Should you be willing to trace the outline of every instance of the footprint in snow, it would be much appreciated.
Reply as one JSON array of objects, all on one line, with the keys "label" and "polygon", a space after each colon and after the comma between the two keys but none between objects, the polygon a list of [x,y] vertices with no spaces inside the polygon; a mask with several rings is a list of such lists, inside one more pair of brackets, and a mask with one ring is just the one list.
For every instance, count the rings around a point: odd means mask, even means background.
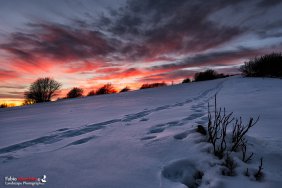
[{"label": "footprint in snow", "polygon": [[159,133],[164,131],[166,129],[162,127],[160,128],[155,128],[150,130],[148,134]]},{"label": "footprint in snow", "polygon": [[188,133],[187,132],[184,132],[174,135],[174,139],[181,140],[187,137],[188,135]]},{"label": "footprint in snow", "polygon": [[68,138],[74,137],[82,135],[105,128],[107,124],[108,125],[118,122],[120,122],[120,119],[115,119],[111,120],[99,123],[91,124],[80,127],[76,129],[69,129],[64,131],[58,132],[55,134],[44,136],[34,139],[16,144],[12,145],[2,148],[0,148],[0,154],[2,154],[16,151],[20,150],[40,144],[52,144]]},{"label": "footprint in snow", "polygon": [[140,139],[141,140],[150,140],[156,138],[156,136],[146,136]]},{"label": "footprint in snow", "polygon": [[184,123],[180,121],[170,121],[172,122],[168,122],[167,125],[170,127],[178,126],[182,126]]},{"label": "footprint in snow", "polygon": [[139,121],[148,121],[150,119],[146,118],[144,118]]},{"label": "footprint in snow", "polygon": [[95,136],[91,136],[86,138],[80,139],[71,143],[64,147],[66,147],[74,145],[78,145],[86,143],[95,138],[97,137]]},{"label": "footprint in snow", "polygon": [[203,116],[205,115],[202,113],[195,113],[197,114],[192,114],[188,117],[183,119],[185,121],[189,120],[187,121],[192,120],[193,120]]},{"label": "footprint in snow", "polygon": [[56,132],[60,132],[65,131],[70,129],[68,128],[62,128],[55,131]]},{"label": "footprint in snow", "polygon": [[159,124],[154,127],[163,127],[167,125],[165,124]]},{"label": "footprint in snow", "polygon": [[197,187],[200,185],[202,177],[204,174],[195,167],[195,161],[191,161],[186,159],[181,160],[175,161],[163,167],[162,172],[161,172],[163,177],[171,181],[175,182],[179,182],[187,186],[188,187]]},{"label": "footprint in snow", "polygon": [[6,163],[12,160],[17,159],[17,158],[11,155],[7,155],[5,156],[0,156],[0,159],[1,163]]},{"label": "footprint in snow", "polygon": [[203,111],[199,109],[195,110],[194,111],[198,113],[202,113]]}]

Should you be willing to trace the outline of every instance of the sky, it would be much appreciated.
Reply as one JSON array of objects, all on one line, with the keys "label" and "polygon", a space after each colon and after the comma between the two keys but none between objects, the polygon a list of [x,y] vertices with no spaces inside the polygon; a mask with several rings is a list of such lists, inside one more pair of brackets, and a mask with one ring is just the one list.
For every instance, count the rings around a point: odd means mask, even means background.
[{"label": "sky", "polygon": [[58,0],[54,1],[42,0],[0,0],[0,103],[5,102],[19,104],[24,98],[23,94],[32,82],[41,77],[50,77],[62,83],[59,97],[64,96],[73,87],[82,87],[86,93],[107,83],[111,83],[118,89],[128,86],[135,90],[144,83],[160,82],[177,83],[188,77],[192,78],[195,73],[211,68],[221,73],[230,74],[238,73],[238,67],[251,58],[269,53],[282,51],[282,0],[172,0]]}]

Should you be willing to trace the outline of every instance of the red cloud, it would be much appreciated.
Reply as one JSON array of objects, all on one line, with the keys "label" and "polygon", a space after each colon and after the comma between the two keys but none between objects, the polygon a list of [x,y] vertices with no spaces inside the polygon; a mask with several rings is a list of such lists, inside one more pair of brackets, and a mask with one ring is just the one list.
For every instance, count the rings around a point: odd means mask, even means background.
[{"label": "red cloud", "polygon": [[105,68],[101,68],[95,71],[98,73],[107,73],[111,74],[119,71],[122,71],[124,69],[117,67],[109,67]]},{"label": "red cloud", "polygon": [[20,59],[16,59],[14,58],[12,63],[11,64],[13,67],[17,72],[21,72],[23,71],[27,73],[32,75],[35,74],[35,75],[42,72],[48,72],[49,70],[59,64],[58,63],[58,62],[47,59],[42,58],[35,61],[25,61]]},{"label": "red cloud", "polygon": [[7,70],[0,69],[0,79],[1,83],[3,81],[14,79],[15,79],[19,78],[20,74],[18,72]]},{"label": "red cloud", "polygon": [[93,77],[91,80],[104,80],[121,79],[127,79],[131,77],[137,77],[144,76],[150,74],[150,72],[149,71],[145,71],[134,68],[129,68],[131,69],[125,69],[127,70],[120,69],[120,71],[112,72],[107,72],[108,74]]}]

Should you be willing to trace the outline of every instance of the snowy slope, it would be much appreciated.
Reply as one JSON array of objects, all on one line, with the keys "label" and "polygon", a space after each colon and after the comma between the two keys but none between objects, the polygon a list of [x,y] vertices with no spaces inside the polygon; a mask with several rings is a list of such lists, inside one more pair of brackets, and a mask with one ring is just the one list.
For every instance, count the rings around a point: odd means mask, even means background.
[{"label": "snowy slope", "polygon": [[[193,174],[200,169],[204,174],[200,187],[256,187],[279,188],[282,184],[282,88],[282,80],[273,79],[230,77],[230,78],[151,89],[104,96],[98,96],[6,109],[0,109],[0,177],[2,181],[5,176],[47,176],[47,182],[43,187],[59,187],[131,188],[183,187],[193,181]],[[210,146],[204,137],[195,131],[196,124],[207,124],[207,103],[218,92],[218,103],[246,120],[251,116],[255,117],[260,115],[260,122],[247,134],[251,149],[255,153],[255,157],[248,166],[237,161],[239,165],[236,169],[237,176],[233,177],[222,176],[219,171],[220,161],[209,152]],[[262,183],[252,180],[242,175],[247,166],[251,170],[258,167],[260,157],[264,157],[264,169],[265,177]]]}]

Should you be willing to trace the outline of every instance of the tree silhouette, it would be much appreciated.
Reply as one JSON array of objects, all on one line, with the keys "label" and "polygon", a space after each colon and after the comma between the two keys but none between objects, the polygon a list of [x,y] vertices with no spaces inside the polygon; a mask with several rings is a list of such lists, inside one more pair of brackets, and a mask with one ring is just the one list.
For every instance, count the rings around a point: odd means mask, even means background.
[{"label": "tree silhouette", "polygon": [[116,93],[117,92],[113,86],[111,85],[113,84],[108,83],[110,84],[106,84],[100,88],[96,91],[96,95],[109,94]]},{"label": "tree silhouette", "polygon": [[254,58],[250,60],[243,65],[241,66],[239,70],[244,74],[242,75],[253,77],[282,77],[282,54],[280,53],[271,53],[273,54],[268,54],[263,56]]},{"label": "tree silhouette", "polygon": [[36,103],[47,102],[51,100],[57,93],[57,92],[61,86],[61,84],[53,79],[48,77],[44,77],[46,78],[40,78],[38,79],[30,85],[29,90],[24,93],[25,97],[25,99],[31,103]]},{"label": "tree silhouette", "polygon": [[203,72],[200,72],[196,73],[194,77],[195,81],[200,81],[211,80],[219,78],[218,75],[219,74],[215,71],[211,69],[209,69]]},{"label": "tree silhouette", "polygon": [[167,86],[168,85],[164,82],[160,82],[162,83],[154,83],[148,84],[144,84],[139,88],[141,89],[145,89],[159,87]]},{"label": "tree silhouette", "polygon": [[75,87],[73,88],[68,92],[66,97],[69,98],[73,98],[82,97],[83,95],[83,89],[81,88]]},{"label": "tree silhouette", "polygon": [[120,89],[120,93],[125,92],[127,92],[131,90],[127,85],[126,87],[121,90]]},{"label": "tree silhouette", "polygon": [[0,108],[7,108],[8,106],[8,104],[6,103],[2,103],[1,105],[0,103]]},{"label": "tree silhouette", "polygon": [[92,90],[88,92],[87,96],[92,96],[96,94],[94,90]]},{"label": "tree silhouette", "polygon": [[182,83],[190,83],[191,82],[190,78],[187,78],[183,80]]}]

